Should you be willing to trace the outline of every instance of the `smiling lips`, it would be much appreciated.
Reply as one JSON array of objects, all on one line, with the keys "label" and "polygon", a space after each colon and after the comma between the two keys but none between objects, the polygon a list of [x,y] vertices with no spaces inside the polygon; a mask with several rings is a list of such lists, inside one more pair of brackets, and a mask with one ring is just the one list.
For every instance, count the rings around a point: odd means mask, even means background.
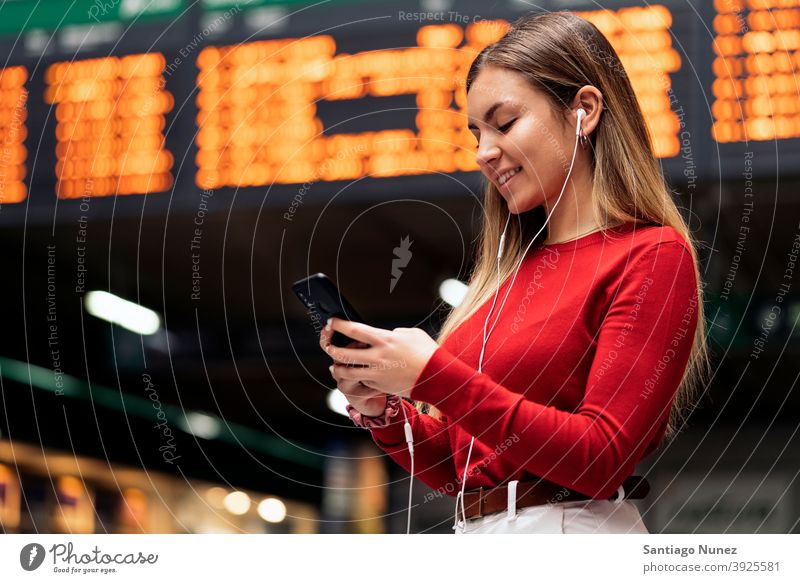
[{"label": "smiling lips", "polygon": [[499,185],[502,186],[506,184],[512,177],[522,170],[521,166],[516,168],[508,171],[499,176],[498,181]]}]

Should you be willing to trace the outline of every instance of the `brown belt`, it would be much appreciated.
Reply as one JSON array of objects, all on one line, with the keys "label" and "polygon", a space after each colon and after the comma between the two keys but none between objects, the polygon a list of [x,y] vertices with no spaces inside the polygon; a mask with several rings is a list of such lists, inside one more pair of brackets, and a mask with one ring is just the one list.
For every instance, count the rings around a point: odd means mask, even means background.
[{"label": "brown belt", "polygon": [[[592,498],[556,484],[542,479],[535,481],[517,483],[517,500],[516,504],[517,508],[584,500],[591,500]],[[508,509],[508,487],[504,485],[495,488],[471,490],[464,493],[464,506],[466,519],[474,518]],[[637,476],[630,476],[623,481],[624,499],[640,499],[645,497],[651,488],[645,477]],[[618,493],[617,491],[609,500],[616,500]]]}]

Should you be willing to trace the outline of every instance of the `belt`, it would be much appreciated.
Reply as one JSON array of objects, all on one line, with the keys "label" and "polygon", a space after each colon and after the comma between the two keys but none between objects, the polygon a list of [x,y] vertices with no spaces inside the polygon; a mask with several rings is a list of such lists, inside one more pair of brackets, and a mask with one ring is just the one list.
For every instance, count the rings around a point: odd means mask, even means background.
[{"label": "belt", "polygon": [[[592,500],[592,498],[543,479],[527,482],[518,482],[517,487],[516,505],[518,508],[583,500]],[[466,519],[478,517],[508,509],[508,486],[500,486],[493,488],[479,488],[475,490],[465,491],[463,499]],[[649,493],[650,486],[646,478],[639,476],[630,476],[622,483],[623,499],[642,499]],[[609,500],[616,501],[621,494],[619,490]]]}]

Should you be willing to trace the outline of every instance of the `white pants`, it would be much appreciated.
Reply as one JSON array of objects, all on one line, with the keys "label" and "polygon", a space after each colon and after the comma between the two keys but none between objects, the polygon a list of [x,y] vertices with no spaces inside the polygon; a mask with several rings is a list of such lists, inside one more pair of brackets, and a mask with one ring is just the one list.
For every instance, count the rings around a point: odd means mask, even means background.
[{"label": "white pants", "polygon": [[511,514],[507,511],[496,512],[479,518],[468,519],[464,529],[464,520],[458,519],[454,526],[455,534],[547,533],[552,534],[596,533],[612,533],[649,534],[635,505],[629,500],[614,501],[600,500],[588,500],[533,506],[522,508]]}]

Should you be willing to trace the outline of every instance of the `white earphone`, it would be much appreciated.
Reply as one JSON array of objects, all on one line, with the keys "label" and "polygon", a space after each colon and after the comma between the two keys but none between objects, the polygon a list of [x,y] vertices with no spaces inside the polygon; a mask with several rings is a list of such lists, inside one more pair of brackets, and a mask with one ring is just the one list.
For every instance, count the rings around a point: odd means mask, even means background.
[{"label": "white earphone", "polygon": [[576,133],[577,136],[580,136],[581,132],[581,128],[582,129],[580,124],[583,117],[585,117],[586,113],[584,109],[580,107],[577,111],[577,120],[578,118]]},{"label": "white earphone", "polygon": [[[500,278],[500,261],[504,253],[506,232],[512,214],[509,212],[504,228],[499,241],[497,257],[497,290],[483,327],[483,338],[477,371],[481,374],[485,351],[488,340],[498,321],[501,313],[524,259],[533,243],[544,229],[549,221],[552,212],[546,216],[544,224],[537,234],[533,237],[520,258],[516,267],[510,284],[498,311],[496,318],[487,333],[487,325],[495,306],[501,285]],[[407,535],[410,532],[412,491],[414,474],[414,458],[413,435],[404,407],[401,407],[405,418],[404,430],[411,460],[407,528]],[[455,508],[453,530],[457,529],[458,521],[458,507],[460,501],[464,530],[467,523],[463,499],[469,462],[475,439],[473,435],[469,448],[463,476],[461,489],[457,495]],[[581,121],[586,115],[584,108],[578,108],[577,113],[576,138],[571,161],[564,183],[558,198],[553,208],[553,212],[561,199],[568,183],[573,167],[582,130]]]}]

